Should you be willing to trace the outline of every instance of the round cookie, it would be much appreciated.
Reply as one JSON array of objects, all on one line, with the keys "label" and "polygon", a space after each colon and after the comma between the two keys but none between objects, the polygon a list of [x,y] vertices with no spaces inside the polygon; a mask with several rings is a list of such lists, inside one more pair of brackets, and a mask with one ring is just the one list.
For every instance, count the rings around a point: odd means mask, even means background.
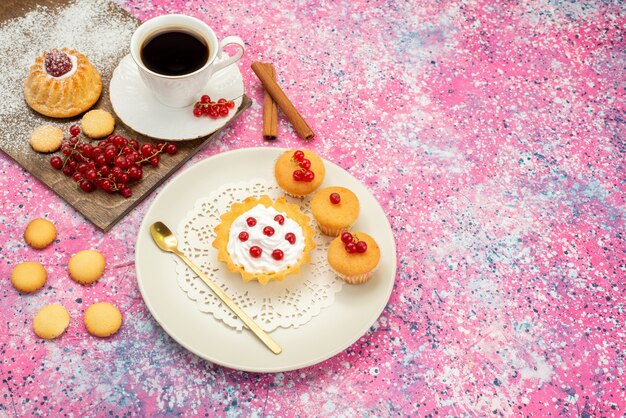
[{"label": "round cookie", "polygon": [[95,109],[84,114],[81,121],[82,132],[87,136],[94,139],[102,138],[109,135],[113,132],[115,124],[113,116],[107,111],[100,109]]},{"label": "round cookie", "polygon": [[15,289],[21,292],[29,293],[40,289],[45,284],[47,277],[47,272],[45,269],[40,263],[32,261],[27,261],[16,265],[12,271],[11,276],[11,281]]},{"label": "round cookie", "polygon": [[36,218],[29,222],[24,233],[24,238],[27,244],[36,249],[43,249],[52,243],[56,237],[56,228],[52,222],[43,218]]},{"label": "round cookie", "polygon": [[31,133],[29,140],[30,145],[35,151],[43,153],[48,153],[56,151],[61,145],[64,137],[63,132],[60,128],[50,125],[45,125],[37,128]]},{"label": "round cookie", "polygon": [[81,284],[91,284],[98,280],[102,275],[104,271],[106,263],[103,255],[97,251],[89,249],[91,250],[83,250],[78,252],[72,256],[68,264],[68,271],[71,278],[75,281]]},{"label": "round cookie", "polygon": [[40,337],[46,339],[53,339],[59,337],[67,328],[69,326],[70,318],[69,314],[64,306],[57,304],[43,306],[35,316],[33,320],[33,328],[35,333]]},{"label": "round cookie", "polygon": [[122,316],[119,310],[113,305],[107,302],[99,302],[91,305],[86,311],[84,315],[84,322],[87,329],[90,334],[97,337],[107,337],[116,333],[119,329],[122,323]]}]

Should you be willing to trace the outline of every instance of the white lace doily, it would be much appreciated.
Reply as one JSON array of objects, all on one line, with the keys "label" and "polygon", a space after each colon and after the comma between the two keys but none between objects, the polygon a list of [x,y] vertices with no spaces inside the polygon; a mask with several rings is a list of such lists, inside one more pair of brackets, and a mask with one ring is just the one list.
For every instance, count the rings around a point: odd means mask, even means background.
[{"label": "white lace doily", "polygon": [[[193,208],[178,226],[179,248],[253,319],[266,331],[271,331],[279,327],[298,327],[308,322],[324,308],[331,306],[334,302],[335,294],[341,290],[343,281],[337,277],[328,266],[326,252],[332,239],[317,232],[314,239],[317,246],[311,253],[311,263],[303,265],[299,274],[286,276],[283,282],[273,282],[263,285],[255,281],[245,283],[239,274],[229,272],[225,265],[217,260],[217,250],[211,245],[215,237],[214,228],[220,221],[220,216],[228,211],[232,203],[240,201],[249,196],[259,196],[266,194],[274,199],[284,195],[276,184],[263,179],[254,179],[250,181],[225,184],[205,197],[197,200]],[[244,325],[185,264],[177,260],[176,272],[179,286],[202,312],[209,313],[229,326],[241,331]],[[288,202],[299,204],[303,213],[309,215],[313,227],[314,221],[310,213],[310,198],[298,199],[287,197]]]}]

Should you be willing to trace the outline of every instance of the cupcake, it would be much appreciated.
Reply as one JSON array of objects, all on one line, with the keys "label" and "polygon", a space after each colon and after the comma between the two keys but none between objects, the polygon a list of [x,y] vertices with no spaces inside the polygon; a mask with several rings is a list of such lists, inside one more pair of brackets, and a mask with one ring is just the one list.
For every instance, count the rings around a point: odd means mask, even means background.
[{"label": "cupcake", "polygon": [[298,273],[302,264],[310,262],[310,252],[315,246],[313,239],[315,231],[309,224],[311,219],[302,213],[297,205],[287,203],[284,196],[274,201],[266,195],[259,198],[249,197],[239,203],[234,203],[228,212],[220,217],[221,223],[215,227],[216,237],[212,244],[218,251],[218,260],[225,263],[230,271],[239,273],[245,282],[256,280],[264,285],[272,280],[283,281],[286,275]]},{"label": "cupcake", "polygon": [[311,212],[318,225],[321,232],[326,235],[333,236],[338,236],[342,231],[350,228],[356,220],[359,214],[360,207],[358,198],[353,192],[346,188],[342,187],[328,187],[318,191],[311,201]]},{"label": "cupcake", "polygon": [[309,150],[304,149],[302,150],[289,150],[283,153],[277,160],[275,164],[275,178],[280,188],[287,194],[294,197],[303,197],[317,190],[324,180],[325,174],[325,168],[322,159],[316,154]]},{"label": "cupcake", "polygon": [[370,279],[378,265],[380,258],[380,251],[379,247],[372,237],[365,233],[361,232],[349,232],[345,231],[331,242],[328,251],[328,262],[332,269],[346,282],[352,284],[359,284],[364,283]]}]

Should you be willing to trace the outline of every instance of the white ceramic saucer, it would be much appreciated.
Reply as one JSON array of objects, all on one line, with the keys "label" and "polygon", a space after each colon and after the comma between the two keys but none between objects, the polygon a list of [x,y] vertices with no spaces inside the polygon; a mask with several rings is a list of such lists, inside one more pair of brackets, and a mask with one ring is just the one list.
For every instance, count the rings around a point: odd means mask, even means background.
[{"label": "white ceramic saucer", "polygon": [[198,96],[208,94],[213,101],[221,98],[234,99],[235,105],[227,117],[215,119],[204,117],[198,118],[192,115],[193,105],[183,108],[174,108],[166,106],[157,100],[141,79],[136,65],[129,54],[120,61],[114,72],[109,86],[111,103],[114,111],[121,121],[133,130],[148,137],[174,141],[195,139],[209,135],[225,125],[236,113],[236,109],[240,106],[244,92],[244,85],[242,75],[237,65],[231,65],[214,74]]}]

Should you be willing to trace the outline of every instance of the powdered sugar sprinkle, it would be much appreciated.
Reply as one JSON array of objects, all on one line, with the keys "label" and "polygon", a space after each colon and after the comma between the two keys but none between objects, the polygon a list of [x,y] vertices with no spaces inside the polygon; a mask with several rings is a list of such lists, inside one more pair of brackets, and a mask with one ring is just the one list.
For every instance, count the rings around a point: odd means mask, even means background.
[{"label": "powdered sugar sprinkle", "polygon": [[15,142],[15,132],[27,133],[43,121],[33,121],[23,97],[23,82],[36,57],[45,51],[64,48],[75,49],[86,55],[103,76],[104,88],[108,88],[108,80],[105,73],[110,73],[122,57],[127,54],[131,36],[137,25],[137,21],[116,9],[118,6],[108,0],[79,0],[64,7],[56,9],[39,6],[21,17],[10,20],[0,25],[0,110],[0,120],[5,128],[0,136],[0,143],[5,150],[17,151],[22,145]]}]

